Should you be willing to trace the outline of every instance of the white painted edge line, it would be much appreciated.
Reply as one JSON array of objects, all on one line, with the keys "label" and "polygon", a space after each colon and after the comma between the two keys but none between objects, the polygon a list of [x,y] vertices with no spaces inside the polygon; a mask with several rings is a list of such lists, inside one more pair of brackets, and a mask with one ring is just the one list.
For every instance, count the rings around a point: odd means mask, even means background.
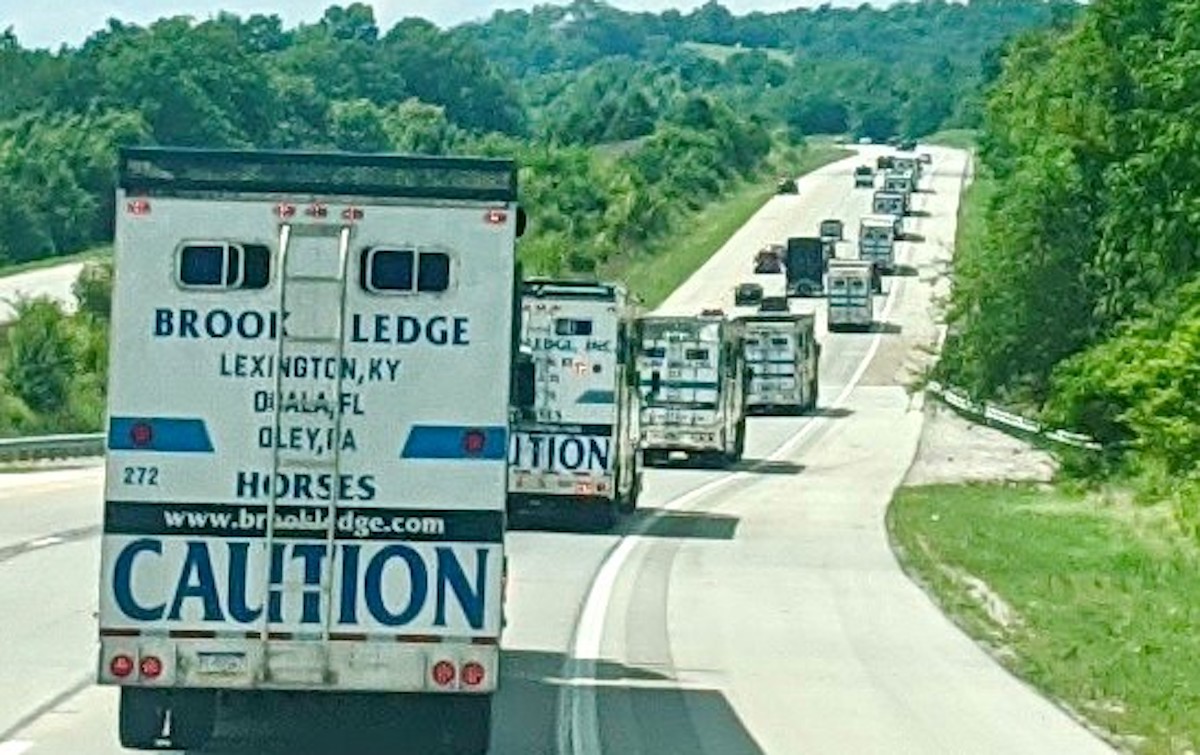
[{"label": "white painted edge line", "polygon": [[13,741],[0,742],[0,755],[21,755],[31,749],[34,743],[29,741],[19,740],[11,740]]},{"label": "white painted edge line", "polygon": [[[599,658],[605,622],[612,593],[624,564],[642,539],[645,532],[667,512],[679,509],[737,481],[750,477],[754,467],[746,471],[728,473],[665,502],[658,513],[646,519],[632,532],[624,536],[608,554],[594,577],[576,626],[569,662],[574,667],[570,676],[577,679],[594,679],[596,662]],[[564,687],[559,696],[556,752],[560,755],[600,755],[601,749],[595,685],[576,684]],[[852,376],[829,408],[838,408],[845,403],[862,379],[878,351],[884,332],[876,333]],[[815,416],[757,466],[783,459],[829,419]],[[896,277],[897,284],[890,288],[881,317],[884,322],[888,320],[904,281]]]},{"label": "white painted edge line", "polygon": [[[63,542],[63,538],[56,536],[49,536],[40,539],[34,540],[28,543],[26,547],[30,550],[52,546]],[[2,751],[0,751],[0,755],[4,755]]]}]

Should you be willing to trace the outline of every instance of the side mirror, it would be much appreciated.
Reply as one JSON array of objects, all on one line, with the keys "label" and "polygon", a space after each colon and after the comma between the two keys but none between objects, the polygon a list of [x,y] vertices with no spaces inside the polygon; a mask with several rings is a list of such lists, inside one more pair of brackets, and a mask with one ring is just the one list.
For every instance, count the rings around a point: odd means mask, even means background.
[{"label": "side mirror", "polygon": [[527,214],[522,206],[517,206],[515,234],[518,239],[524,235],[527,225]]},{"label": "side mirror", "polygon": [[534,362],[529,355],[522,353],[518,357],[515,367],[515,375],[513,405],[519,409],[529,409],[534,406],[536,395],[535,387],[536,369]]}]

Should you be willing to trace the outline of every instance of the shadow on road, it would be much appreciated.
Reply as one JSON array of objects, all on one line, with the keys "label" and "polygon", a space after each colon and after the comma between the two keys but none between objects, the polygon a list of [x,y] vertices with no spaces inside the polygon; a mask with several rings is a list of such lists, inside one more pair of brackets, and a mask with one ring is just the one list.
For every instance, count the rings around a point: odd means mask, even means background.
[{"label": "shadow on road", "polygon": [[914,266],[906,264],[900,264],[895,267],[891,277],[916,277],[920,274]]},{"label": "shadow on road", "polygon": [[795,475],[803,471],[803,466],[790,461],[763,459],[744,459],[733,468],[739,471],[751,472],[755,474],[776,475]]},{"label": "shadow on road", "polygon": [[730,540],[734,538],[740,520],[732,516],[690,511],[676,511],[647,508],[640,509],[632,515],[621,529],[627,531],[635,531],[645,520],[651,520],[647,529],[640,534],[644,536],[679,539]]},{"label": "shadow on road", "polygon": [[816,412],[817,416],[828,418],[845,418],[855,414],[852,409],[841,407],[819,407]]},{"label": "shadow on road", "polygon": [[[722,693],[715,689],[680,689],[671,669],[633,666],[603,660],[596,662],[591,678],[582,678],[564,665],[563,654],[531,651],[509,651],[504,654],[504,678],[494,711],[495,728],[489,755],[552,755],[557,752],[560,696],[570,692],[570,687],[594,687],[602,753],[618,755],[659,755],[710,752],[726,755],[763,755],[763,751],[754,741]],[[696,725],[703,725],[704,739],[702,747]]]},{"label": "shadow on road", "polygon": [[902,326],[894,323],[887,323],[873,322],[869,332],[873,333],[894,334],[898,334],[902,332]]}]

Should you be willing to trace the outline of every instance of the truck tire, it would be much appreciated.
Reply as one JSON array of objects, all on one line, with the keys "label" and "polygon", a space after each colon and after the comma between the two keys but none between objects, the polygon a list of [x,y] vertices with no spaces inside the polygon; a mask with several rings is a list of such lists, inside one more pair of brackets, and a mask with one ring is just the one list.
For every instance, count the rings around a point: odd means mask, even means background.
[{"label": "truck tire", "polygon": [[490,695],[453,695],[446,698],[440,719],[443,723],[441,752],[445,755],[486,755],[490,745],[492,699]]},{"label": "truck tire", "polygon": [[138,750],[158,750],[157,743],[163,737],[166,713],[168,709],[166,691],[126,687],[121,687],[120,694],[118,720],[118,738],[122,748]]},{"label": "truck tire", "polygon": [[635,465],[634,479],[630,489],[626,494],[620,497],[618,504],[618,509],[621,513],[630,514],[636,510],[643,483],[643,473],[640,465]]},{"label": "truck tire", "polygon": [[816,413],[818,405],[819,395],[819,381],[815,378],[810,381],[810,398],[807,408],[810,413]]}]

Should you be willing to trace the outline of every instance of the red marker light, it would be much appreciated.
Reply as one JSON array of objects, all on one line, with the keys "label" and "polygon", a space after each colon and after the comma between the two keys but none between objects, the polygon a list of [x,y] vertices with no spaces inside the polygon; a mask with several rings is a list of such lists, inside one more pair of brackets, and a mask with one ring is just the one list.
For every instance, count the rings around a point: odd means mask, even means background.
[{"label": "red marker light", "polygon": [[130,676],[134,669],[134,662],[132,658],[126,655],[117,655],[111,659],[109,668],[110,672],[114,677],[123,678]]},{"label": "red marker light", "polygon": [[342,219],[350,221],[359,220],[364,217],[364,213],[362,209],[354,207],[348,207],[342,211]]},{"label": "red marker light", "polygon": [[127,203],[127,213],[134,215],[146,215],[150,214],[151,208],[150,201],[143,199],[135,199],[137,200],[132,200]]},{"label": "red marker light", "polygon": [[308,206],[304,213],[310,217],[319,218],[324,218],[327,216],[328,212],[327,208],[323,205],[315,203]]},{"label": "red marker light", "polygon": [[148,446],[153,442],[153,429],[148,423],[140,422],[133,425],[130,432],[131,439],[134,446],[140,448]]},{"label": "red marker light", "polygon": [[275,209],[275,214],[281,218],[286,219],[294,217],[297,211],[295,205],[284,203],[279,203]]},{"label": "red marker light", "polygon": [[478,455],[482,453],[486,445],[486,437],[485,433],[479,430],[470,430],[465,433],[463,440],[463,447],[465,452],[470,455]]},{"label": "red marker light", "polygon": [[507,220],[508,216],[506,211],[498,209],[491,209],[486,212],[485,217],[485,221],[490,224],[495,225],[504,224]]},{"label": "red marker light", "polygon": [[156,679],[162,674],[163,668],[163,663],[159,658],[152,656],[147,656],[142,658],[139,665],[139,669],[142,676],[148,679]]},{"label": "red marker light", "polygon": [[462,680],[464,685],[470,687],[475,687],[480,685],[484,681],[485,673],[483,666],[477,662],[472,661],[465,664],[462,669]]},{"label": "red marker light", "polygon": [[456,673],[455,667],[451,662],[443,660],[435,664],[432,669],[431,675],[433,680],[438,686],[445,687],[450,686],[454,681]]}]

